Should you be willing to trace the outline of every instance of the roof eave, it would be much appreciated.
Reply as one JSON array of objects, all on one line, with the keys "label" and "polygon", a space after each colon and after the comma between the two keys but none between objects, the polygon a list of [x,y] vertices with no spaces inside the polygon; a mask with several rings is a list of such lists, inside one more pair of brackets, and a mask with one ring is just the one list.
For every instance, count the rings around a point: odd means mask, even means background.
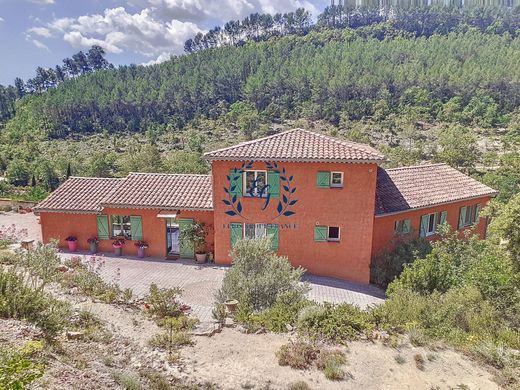
[{"label": "roof eave", "polygon": [[466,197],[448,201],[433,204],[417,207],[415,207],[404,210],[389,212],[387,213],[375,214],[375,217],[384,217],[415,211],[435,207],[450,204],[457,203],[463,201],[478,199],[486,197],[495,197],[498,193],[498,191],[493,191],[493,192],[485,194],[470,197]]},{"label": "roof eave", "polygon": [[76,209],[63,209],[41,208],[34,208],[33,211],[35,214],[46,213],[56,213],[77,214],[100,214],[102,210],[98,210]]},{"label": "roof eave", "polygon": [[103,203],[100,207],[107,208],[117,208],[140,209],[160,209],[173,210],[196,211],[207,211],[211,212],[214,211],[213,207],[209,208],[210,207],[181,207],[169,205],[143,205],[127,204],[113,203],[115,204],[107,203]]},{"label": "roof eave", "polygon": [[265,161],[288,162],[295,162],[318,163],[351,163],[374,164],[380,164],[388,160],[386,158],[376,159],[323,159],[301,158],[256,158],[234,157],[226,157],[204,156],[204,159],[208,161],[244,161],[261,162]]}]

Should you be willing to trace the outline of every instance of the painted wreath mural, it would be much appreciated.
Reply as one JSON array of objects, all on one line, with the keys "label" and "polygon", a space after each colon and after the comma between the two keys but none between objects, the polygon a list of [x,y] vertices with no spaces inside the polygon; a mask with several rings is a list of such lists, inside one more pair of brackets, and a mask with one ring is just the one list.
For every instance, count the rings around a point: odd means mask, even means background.
[{"label": "painted wreath mural", "polygon": [[[275,219],[281,216],[290,217],[296,213],[291,209],[299,201],[293,198],[297,188],[293,186],[293,176],[288,174],[283,166],[281,170],[276,162],[265,162],[267,172],[276,173],[279,177],[279,186],[280,192],[278,202],[276,208],[277,213],[273,219]],[[239,216],[244,219],[248,219],[243,214],[243,206],[236,191],[241,188],[242,182],[242,174],[247,170],[251,169],[253,162],[243,162],[239,168],[234,168],[227,177],[227,181],[228,185],[223,188],[228,197],[222,201],[228,208],[226,214],[232,216]],[[272,199],[268,177],[266,176],[263,182],[259,179],[255,178],[247,189],[247,194],[251,197],[256,197],[264,200],[261,210],[266,210],[271,203]]]}]

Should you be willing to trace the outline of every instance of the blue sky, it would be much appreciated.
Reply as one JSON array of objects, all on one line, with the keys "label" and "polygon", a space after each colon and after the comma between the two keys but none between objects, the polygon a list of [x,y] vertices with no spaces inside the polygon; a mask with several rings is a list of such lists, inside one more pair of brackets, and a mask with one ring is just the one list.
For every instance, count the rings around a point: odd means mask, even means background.
[{"label": "blue sky", "polygon": [[138,64],[158,62],[168,59],[170,54],[181,54],[184,41],[199,32],[233,19],[240,19],[253,12],[287,12],[303,6],[315,16],[328,4],[329,0],[135,0],[128,1],[113,0],[0,0],[0,84],[12,84],[15,77],[29,78],[34,76],[36,66],[51,67],[61,63],[62,59],[70,56],[80,50],[86,50],[95,43],[107,50],[107,59],[116,65],[134,63]]}]

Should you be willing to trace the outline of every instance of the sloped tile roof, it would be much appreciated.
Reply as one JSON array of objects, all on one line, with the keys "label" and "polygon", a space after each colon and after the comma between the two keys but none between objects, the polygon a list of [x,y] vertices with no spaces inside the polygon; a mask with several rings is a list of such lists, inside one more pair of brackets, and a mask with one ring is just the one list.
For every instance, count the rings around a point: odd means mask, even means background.
[{"label": "sloped tile roof", "polygon": [[34,208],[35,212],[45,211],[58,212],[91,213],[97,213],[101,211],[100,201],[111,193],[123,179],[82,177],[70,177],[51,194]]},{"label": "sloped tile roof", "polygon": [[116,207],[157,208],[193,209],[194,210],[213,210],[212,193],[212,180],[210,175],[173,174],[151,173],[130,173],[119,185],[117,189],[104,199],[101,203],[104,206]]},{"label": "sloped tile roof", "polygon": [[378,169],[376,197],[376,215],[398,212],[466,199],[490,195],[494,195],[498,192],[446,164],[431,164],[391,169]]},{"label": "sloped tile roof", "polygon": [[333,162],[379,162],[386,158],[375,149],[369,146],[339,139],[325,135],[298,128],[282,132],[277,134],[206,153],[204,157],[209,160],[253,160],[300,161],[312,162],[316,161]]}]

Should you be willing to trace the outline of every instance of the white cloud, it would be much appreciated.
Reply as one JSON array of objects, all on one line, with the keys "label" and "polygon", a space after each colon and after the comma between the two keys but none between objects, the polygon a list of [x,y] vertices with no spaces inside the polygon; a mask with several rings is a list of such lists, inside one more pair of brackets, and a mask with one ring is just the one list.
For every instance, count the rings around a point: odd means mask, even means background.
[{"label": "white cloud", "polygon": [[42,5],[51,5],[55,3],[55,0],[26,0],[28,1],[35,4]]},{"label": "white cloud", "polygon": [[231,20],[242,19],[254,12],[275,14],[289,12],[302,7],[308,10],[314,15],[318,15],[318,10],[314,4],[309,0],[223,0],[219,1],[201,0],[138,0],[144,6],[152,7],[154,14],[159,18],[174,18],[178,20],[200,22],[212,20],[215,23],[221,24]]},{"label": "white cloud", "polygon": [[170,60],[173,54],[174,53],[167,52],[163,52],[165,53],[161,53],[155,60],[153,60],[140,64],[146,66],[158,64],[166,61]]},{"label": "white cloud", "polygon": [[1,16],[0,19],[0,23],[4,21],[4,20]]},{"label": "white cloud", "polygon": [[34,34],[37,35],[41,37],[47,38],[51,37],[51,32],[48,28],[42,27],[33,27],[29,29],[26,31],[30,34]]},{"label": "white cloud", "polygon": [[138,13],[130,14],[122,7],[110,9],[105,9],[104,14],[86,15],[73,19],[69,18],[57,19],[48,24],[48,27],[63,34],[63,39],[75,47],[89,47],[95,44],[102,46],[107,52],[118,53],[128,50],[150,57],[154,57],[166,52],[178,53],[182,51],[185,40],[202,30],[195,24],[191,22],[184,22],[174,19],[167,21],[162,21],[153,17],[151,9],[147,8]]},{"label": "white cloud", "polygon": [[29,41],[33,43],[37,48],[45,50],[50,51],[47,45],[46,45],[42,42],[36,39],[29,39]]}]

